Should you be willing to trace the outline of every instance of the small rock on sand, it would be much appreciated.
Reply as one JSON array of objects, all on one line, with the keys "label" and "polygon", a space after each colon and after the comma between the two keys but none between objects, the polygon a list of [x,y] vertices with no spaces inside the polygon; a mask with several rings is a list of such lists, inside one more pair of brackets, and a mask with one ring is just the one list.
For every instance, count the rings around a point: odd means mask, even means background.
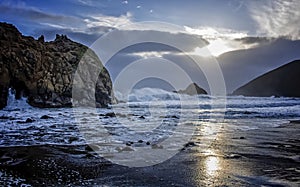
[{"label": "small rock on sand", "polygon": [[195,146],[197,145],[193,142],[189,142],[185,144],[185,147],[190,147]]},{"label": "small rock on sand", "polygon": [[290,123],[300,124],[300,120],[290,120]]},{"label": "small rock on sand", "polygon": [[52,119],[53,117],[46,115],[44,115],[39,118],[41,119]]}]

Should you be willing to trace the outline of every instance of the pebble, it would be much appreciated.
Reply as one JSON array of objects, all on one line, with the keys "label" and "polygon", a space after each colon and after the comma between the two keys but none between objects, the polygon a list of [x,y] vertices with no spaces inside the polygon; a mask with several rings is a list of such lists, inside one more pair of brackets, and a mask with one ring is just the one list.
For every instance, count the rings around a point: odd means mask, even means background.
[{"label": "pebble", "polygon": [[41,119],[52,119],[54,118],[47,115],[44,115],[39,118]]},{"label": "pebble", "polygon": [[115,113],[111,112],[107,113],[104,115],[107,117],[116,117]]},{"label": "pebble", "polygon": [[126,144],[127,146],[131,146],[131,142],[127,142]]},{"label": "pebble", "polygon": [[197,145],[193,142],[189,142],[185,144],[185,147],[190,147],[195,146]]},{"label": "pebble", "polygon": [[17,121],[17,123],[31,123],[35,121],[36,120],[30,119],[32,118],[28,118],[24,121]]}]

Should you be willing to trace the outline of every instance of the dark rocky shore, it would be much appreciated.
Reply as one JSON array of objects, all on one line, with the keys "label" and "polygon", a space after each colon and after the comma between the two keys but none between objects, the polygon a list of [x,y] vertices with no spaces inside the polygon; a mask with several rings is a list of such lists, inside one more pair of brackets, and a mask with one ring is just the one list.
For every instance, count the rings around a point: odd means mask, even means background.
[{"label": "dark rocky shore", "polygon": [[0,185],[14,185],[27,184],[35,186],[64,186],[68,185],[75,186],[92,186],[97,185],[120,186],[250,186],[299,186],[300,156],[299,154],[300,150],[299,143],[300,131],[299,124],[295,123],[289,123],[276,128],[269,128],[261,130],[237,131],[231,131],[223,127],[215,140],[209,147],[203,148],[201,143],[204,137],[195,137],[192,143],[188,145],[179,153],[169,160],[160,164],[154,166],[141,168],[130,168],[113,164],[103,159],[98,156],[86,146],[62,146],[48,145],[21,147],[4,147],[0,148],[0,175],[1,180]]},{"label": "dark rocky shore", "polygon": [[24,96],[28,97],[28,103],[33,106],[40,107],[69,107],[73,104],[71,103],[72,91],[72,86],[73,76],[79,62],[84,54],[86,55],[86,60],[95,62],[101,67],[103,67],[96,84],[96,103],[97,107],[105,107],[114,100],[112,92],[112,84],[109,73],[101,63],[96,54],[85,46],[71,40],[64,35],[56,35],[55,41],[46,42],[41,35],[36,41],[33,37],[27,36],[23,36],[13,25],[5,23],[0,23],[0,110],[7,105],[7,99],[9,88],[15,89],[17,98]]}]

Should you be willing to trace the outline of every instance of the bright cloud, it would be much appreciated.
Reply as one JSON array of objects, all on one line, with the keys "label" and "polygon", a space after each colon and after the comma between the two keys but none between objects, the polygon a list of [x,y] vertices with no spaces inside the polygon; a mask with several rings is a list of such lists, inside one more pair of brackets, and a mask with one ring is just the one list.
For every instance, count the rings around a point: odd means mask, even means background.
[{"label": "bright cloud", "polygon": [[77,2],[82,4],[91,6],[93,3],[89,0],[77,0]]},{"label": "bright cloud", "polygon": [[218,56],[226,52],[232,51],[237,49],[232,47],[231,48],[230,43],[229,45],[227,41],[220,39],[219,39],[212,41],[207,47],[203,47],[201,48],[197,47],[192,53],[193,55],[197,55],[205,57],[214,56]]},{"label": "bright cloud", "polygon": [[210,40],[218,39],[220,38],[233,39],[246,37],[248,36],[247,32],[238,31],[234,31],[229,29],[221,28],[203,27],[193,28],[186,26],[184,26],[185,30],[189,33],[193,34],[200,35],[204,38]]},{"label": "bright cloud", "polygon": [[138,52],[130,53],[130,55],[136,56],[140,57],[144,59],[153,58],[161,58],[165,55],[170,54],[172,53],[168,51],[145,51],[143,52]]},{"label": "bright cloud", "polygon": [[257,23],[258,27],[258,34],[262,34],[273,37],[284,36],[288,36],[293,39],[300,39],[300,10],[299,12],[300,4],[300,0],[269,0],[267,1],[254,1],[248,2],[248,7],[252,17]]},{"label": "bright cloud", "polygon": [[109,16],[100,14],[94,15],[89,15],[84,19],[83,19],[76,17],[64,17],[55,19],[50,15],[45,17],[41,23],[39,24],[49,27],[61,30],[69,31],[74,33],[95,34],[99,35],[109,31],[111,29],[119,28],[120,27],[124,25],[130,24],[132,23],[131,19],[132,17],[131,13],[127,12],[129,13],[123,15],[117,16]]},{"label": "bright cloud", "polygon": [[230,51],[248,48],[250,47],[250,45],[246,45],[241,42],[238,42],[234,39],[239,39],[241,38],[248,37],[248,35],[246,32],[242,32],[234,31],[229,29],[219,28],[205,27],[193,28],[185,26],[185,29],[187,33],[198,35],[202,36],[205,39],[209,42],[208,46],[204,47],[197,47],[192,53],[192,54],[201,56],[205,57],[214,56],[218,56],[222,54]]},{"label": "bright cloud", "polygon": [[128,12],[124,15],[122,15],[118,17],[113,16],[101,15],[93,15],[88,18],[83,21],[85,21],[88,28],[96,27],[98,26],[116,28],[121,26],[124,25],[132,23],[131,18],[132,18],[132,14],[129,12]]}]

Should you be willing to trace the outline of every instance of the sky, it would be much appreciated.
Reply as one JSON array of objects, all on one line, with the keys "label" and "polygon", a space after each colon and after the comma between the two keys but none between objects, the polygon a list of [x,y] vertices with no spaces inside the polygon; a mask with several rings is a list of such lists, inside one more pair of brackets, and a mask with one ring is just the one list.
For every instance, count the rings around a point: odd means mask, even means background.
[{"label": "sky", "polygon": [[[46,40],[53,40],[56,33],[65,34],[71,39],[89,46],[93,44],[98,38],[111,31],[118,30],[127,36],[129,32],[138,35],[148,30],[148,34],[163,38],[171,36],[177,41],[185,42],[188,55],[200,56],[205,61],[212,57],[220,62],[226,81],[229,93],[242,84],[269,70],[284,64],[294,59],[300,58],[298,54],[300,35],[300,1],[296,0],[184,0],[102,0],[95,1],[91,0],[54,0],[50,1],[30,0],[13,1],[9,0],[0,0],[0,15],[1,21],[12,23],[25,35],[30,35],[37,38],[41,35],[45,36]],[[140,46],[127,51],[127,55],[122,54],[115,56],[116,62],[108,63],[108,69],[114,78],[127,61],[138,58],[161,57],[168,57],[179,63],[185,58],[179,52],[171,54],[172,49],[165,49],[165,45],[145,48]],[[137,22],[152,21],[178,25],[181,29],[181,33],[173,33],[169,30],[165,30],[159,27],[147,29],[143,28],[130,28]],[[198,83],[205,87],[205,81],[195,78]],[[124,61],[123,65],[118,64],[117,61]],[[244,71],[236,73],[237,68]],[[282,56],[277,55],[282,52]],[[196,42],[200,40],[204,42]]]}]

